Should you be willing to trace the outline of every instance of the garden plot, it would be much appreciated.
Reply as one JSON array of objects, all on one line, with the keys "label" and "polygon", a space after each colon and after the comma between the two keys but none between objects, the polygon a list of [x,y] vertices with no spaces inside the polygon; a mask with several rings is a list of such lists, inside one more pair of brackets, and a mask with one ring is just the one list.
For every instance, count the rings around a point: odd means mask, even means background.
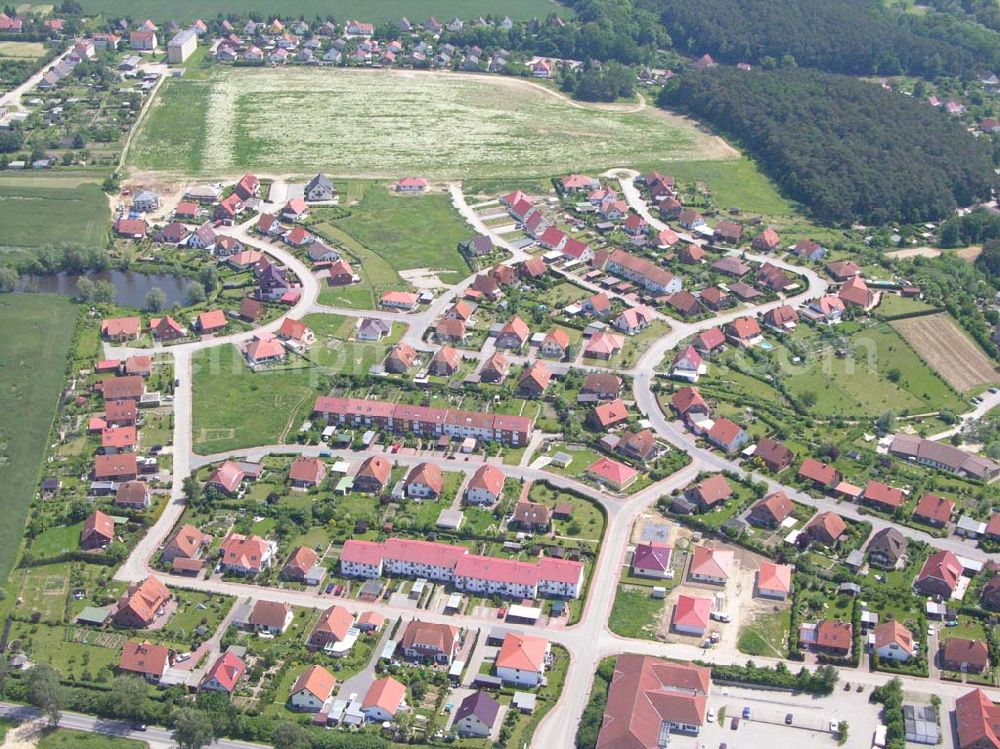
[{"label": "garden plot", "polygon": [[[699,131],[691,122],[649,106],[627,111],[581,105],[535,83],[505,77],[401,71],[327,70],[291,68],[262,70],[220,69],[206,82],[169,79],[138,133],[129,158],[139,169],[188,174],[237,174],[247,169],[286,174],[312,173],[319,169],[337,176],[388,177],[416,174],[435,179],[553,174],[570,170],[598,170],[616,166],[665,163],[680,159],[736,159],[737,153],[722,140]],[[192,124],[204,124],[197,138],[180,137],[179,130],[191,131]],[[310,112],[308,117],[290,116],[294,112]]]}]

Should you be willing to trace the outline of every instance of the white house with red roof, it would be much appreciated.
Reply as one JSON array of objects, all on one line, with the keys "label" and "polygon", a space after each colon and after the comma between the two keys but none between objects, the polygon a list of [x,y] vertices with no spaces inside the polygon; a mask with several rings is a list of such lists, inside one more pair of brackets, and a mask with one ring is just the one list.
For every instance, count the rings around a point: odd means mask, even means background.
[{"label": "white house with red roof", "polygon": [[784,600],[791,594],[792,580],[792,568],[788,565],[766,562],[762,562],[758,570],[756,585],[757,596],[779,600]]},{"label": "white house with red roof", "polygon": [[391,677],[384,677],[373,682],[362,700],[361,710],[371,722],[380,722],[393,721],[398,713],[406,708],[405,698],[406,687],[398,681]]},{"label": "white house with red roof", "polygon": [[735,571],[735,556],[734,551],[697,545],[694,549],[688,572],[689,580],[720,585],[725,585]]},{"label": "white house with red roof", "polygon": [[693,346],[689,346],[676,355],[670,367],[670,376],[687,382],[696,383],[701,376],[707,372],[707,366],[704,362],[700,353]]},{"label": "white house with red roof", "polygon": [[504,683],[529,688],[538,686],[551,659],[551,644],[543,638],[507,632],[495,661],[496,674]]},{"label": "white house with red roof", "polygon": [[395,183],[395,191],[405,193],[418,193],[425,192],[428,187],[428,180],[418,177],[404,177]]},{"label": "white house with red roof", "polygon": [[598,483],[609,487],[617,491],[622,491],[635,482],[639,475],[638,471],[627,465],[611,459],[605,456],[599,459],[589,466],[586,471],[587,476]]},{"label": "white house with red roof", "polygon": [[545,557],[536,562],[520,561],[469,554],[466,548],[442,543],[400,538],[390,538],[380,543],[351,539],[345,543],[340,557],[341,573],[346,576],[374,579],[384,574],[411,577],[421,577],[445,583],[453,583],[457,589],[483,595],[500,595],[516,598],[533,598],[539,595],[575,598],[579,596],[583,581],[583,565],[578,562]]},{"label": "white house with red roof", "polygon": [[709,442],[728,453],[734,453],[749,441],[749,434],[739,425],[725,417],[720,417],[714,421],[706,436]]},{"label": "white house with red roof", "polygon": [[256,535],[246,536],[236,533],[230,533],[224,540],[220,548],[220,564],[224,570],[236,574],[250,576],[258,574],[265,569],[271,566],[277,550],[277,542],[269,541]]},{"label": "white house with red roof", "polygon": [[218,658],[207,672],[199,685],[199,689],[226,693],[231,695],[245,672],[246,665],[232,650],[228,650]]},{"label": "white house with red roof", "polygon": [[696,636],[704,636],[710,620],[711,600],[705,598],[686,595],[681,595],[677,597],[672,619],[672,627],[677,633]]},{"label": "white house with red roof", "polygon": [[505,482],[505,476],[497,467],[488,464],[480,467],[473,475],[466,488],[465,497],[465,502],[475,505],[492,505],[500,498]]}]

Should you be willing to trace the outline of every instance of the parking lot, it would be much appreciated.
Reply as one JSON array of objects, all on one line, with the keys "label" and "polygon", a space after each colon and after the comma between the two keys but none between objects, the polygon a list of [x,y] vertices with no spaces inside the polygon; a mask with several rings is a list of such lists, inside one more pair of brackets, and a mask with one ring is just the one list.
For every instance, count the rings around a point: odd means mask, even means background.
[{"label": "parking lot", "polygon": [[[716,717],[714,721],[704,725],[698,737],[671,735],[670,749],[717,749],[723,743],[730,749],[791,745],[822,748],[838,746],[838,738],[830,729],[830,722],[848,721],[848,739],[845,746],[869,747],[878,721],[878,706],[868,703],[868,692],[844,692],[840,686],[834,694],[825,698],[814,698],[806,695],[714,685],[707,704]],[[750,708],[750,719],[742,719],[743,709]],[[741,718],[734,731],[731,726],[733,717]],[[785,715],[793,715],[791,725],[785,725]],[[722,723],[718,719],[720,713],[724,715]]]}]

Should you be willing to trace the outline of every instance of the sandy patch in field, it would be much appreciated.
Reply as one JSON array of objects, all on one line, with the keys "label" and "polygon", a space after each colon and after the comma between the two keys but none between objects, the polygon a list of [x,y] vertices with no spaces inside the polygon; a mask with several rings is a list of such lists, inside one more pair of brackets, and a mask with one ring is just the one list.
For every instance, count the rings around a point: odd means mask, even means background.
[{"label": "sandy patch in field", "polygon": [[4,742],[0,745],[0,749],[34,749],[46,724],[44,719],[38,719],[20,725],[11,730],[6,734]]},{"label": "sandy patch in field", "polygon": [[399,275],[405,280],[414,286],[417,290],[422,291],[428,290],[433,291],[450,288],[451,285],[443,282],[437,274],[441,272],[427,268],[414,268],[399,271]]},{"label": "sandy patch in field", "polygon": [[982,252],[982,246],[972,246],[960,249],[955,252],[956,256],[970,263],[974,262]]},{"label": "sandy patch in field", "polygon": [[926,363],[957,391],[964,392],[978,385],[997,382],[998,375],[991,361],[958,327],[946,313],[937,314],[892,321],[891,325],[895,328]]},{"label": "sandy patch in field", "polygon": [[923,257],[934,258],[942,255],[941,250],[932,247],[924,246],[901,249],[886,253],[886,256],[895,259],[903,259],[915,257]]}]

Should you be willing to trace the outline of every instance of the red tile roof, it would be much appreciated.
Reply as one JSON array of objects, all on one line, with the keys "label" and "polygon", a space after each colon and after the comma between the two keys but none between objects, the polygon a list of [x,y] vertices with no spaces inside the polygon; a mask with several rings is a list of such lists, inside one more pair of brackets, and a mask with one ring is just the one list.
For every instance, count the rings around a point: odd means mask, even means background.
[{"label": "red tile roof", "polygon": [[914,517],[920,517],[936,523],[947,523],[950,519],[955,507],[954,501],[934,494],[926,494],[921,497],[916,506],[913,513]]},{"label": "red tile roof", "polygon": [[673,663],[648,656],[625,654],[618,656],[609,690],[604,716],[596,745],[597,749],[651,749],[659,746],[662,722],[670,722],[691,725],[702,725],[705,719],[707,698],[710,682],[709,668]]},{"label": "red tile roof", "polygon": [[215,662],[205,675],[202,681],[202,685],[213,679],[228,693],[232,693],[245,671],[245,663],[230,650],[226,650]]}]

